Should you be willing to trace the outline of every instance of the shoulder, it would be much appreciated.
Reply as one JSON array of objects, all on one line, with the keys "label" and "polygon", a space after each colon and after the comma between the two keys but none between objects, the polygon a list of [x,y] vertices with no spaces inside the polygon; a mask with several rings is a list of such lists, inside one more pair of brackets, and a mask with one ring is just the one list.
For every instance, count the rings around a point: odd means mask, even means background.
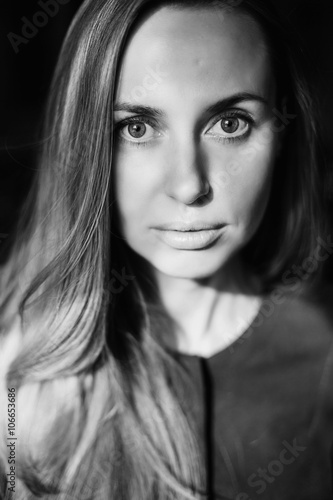
[{"label": "shoulder", "polygon": [[318,294],[281,294],[279,304],[274,304],[270,298],[266,297],[261,310],[263,315],[266,315],[262,329],[264,341],[264,349],[272,366],[279,366],[283,373],[282,377],[286,384],[298,386],[299,391],[307,393],[309,398],[313,396],[325,402],[326,408],[330,407],[330,414],[333,414],[333,371],[333,287],[327,287]]},{"label": "shoulder", "polygon": [[266,328],[271,333],[270,337],[270,341],[280,344],[287,351],[294,355],[307,353],[311,356],[318,354],[327,354],[327,350],[333,345],[333,287],[326,287],[321,294],[290,293],[275,291],[265,297],[260,312]]},{"label": "shoulder", "polygon": [[327,421],[330,429],[332,429],[333,415],[333,327],[333,287],[323,290],[320,296],[291,293],[268,295],[264,298],[259,314],[253,324],[249,342],[243,342],[248,346],[238,350],[238,359],[247,366],[251,367],[251,374],[255,374],[256,386],[263,384],[273,398],[284,397],[280,407],[285,411],[285,403],[289,406],[300,412],[316,410],[316,414]]}]

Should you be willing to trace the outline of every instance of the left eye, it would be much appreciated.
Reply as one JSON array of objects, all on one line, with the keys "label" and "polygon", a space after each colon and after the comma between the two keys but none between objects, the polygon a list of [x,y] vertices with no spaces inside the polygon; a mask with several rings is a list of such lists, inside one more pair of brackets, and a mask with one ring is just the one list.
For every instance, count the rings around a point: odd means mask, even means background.
[{"label": "left eye", "polygon": [[146,134],[147,128],[145,124],[143,123],[134,123],[136,124],[131,124],[127,126],[127,130],[130,136],[137,139],[140,138],[141,138]]},{"label": "left eye", "polygon": [[141,140],[146,141],[151,139],[157,134],[153,127],[146,122],[138,120],[134,121],[128,121],[124,123],[118,127],[118,134],[121,138],[126,140],[130,142],[140,142],[140,138]]},{"label": "left eye", "polygon": [[244,135],[249,129],[249,122],[245,119],[240,117],[232,116],[227,116],[220,119],[213,127],[208,130],[211,135],[217,135],[227,137],[236,137]]}]

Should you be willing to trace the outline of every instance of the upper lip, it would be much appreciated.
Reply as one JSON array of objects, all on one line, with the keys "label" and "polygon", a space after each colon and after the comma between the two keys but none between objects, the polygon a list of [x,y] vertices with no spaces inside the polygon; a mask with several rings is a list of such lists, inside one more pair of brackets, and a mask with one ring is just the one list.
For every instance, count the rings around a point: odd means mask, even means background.
[{"label": "upper lip", "polygon": [[201,221],[197,221],[189,223],[190,222],[175,221],[177,222],[167,223],[161,224],[153,228],[160,230],[169,231],[178,231],[182,232],[197,231],[208,230],[219,229],[227,225],[223,223],[209,223]]}]

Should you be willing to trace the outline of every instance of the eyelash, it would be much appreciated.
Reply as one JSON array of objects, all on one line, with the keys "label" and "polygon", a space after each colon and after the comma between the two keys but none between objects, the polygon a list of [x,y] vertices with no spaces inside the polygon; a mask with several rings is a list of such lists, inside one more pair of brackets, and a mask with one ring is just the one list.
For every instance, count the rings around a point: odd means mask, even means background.
[{"label": "eyelash", "polygon": [[255,125],[255,121],[253,117],[248,113],[244,111],[240,110],[230,110],[219,115],[212,125],[209,130],[211,130],[220,120],[225,119],[232,118],[236,118],[244,120],[248,125],[248,129],[241,135],[233,137],[220,137],[217,135],[213,135],[214,139],[225,144],[231,144],[237,142],[241,142],[247,138],[250,134],[254,125]]},{"label": "eyelash", "polygon": [[[250,134],[255,123],[255,121],[251,115],[243,111],[239,110],[230,110],[219,115],[212,125],[209,130],[215,126],[220,120],[230,118],[239,118],[244,120],[249,126],[245,133],[241,135],[234,137],[220,137],[216,135],[213,135],[214,139],[225,144],[229,144],[242,141],[246,139]],[[155,129],[156,123],[144,116],[134,116],[125,119],[120,122],[116,124],[115,129],[116,137],[119,142],[135,147],[146,147],[149,143],[149,141],[136,142],[136,140],[130,141],[121,137],[119,133],[122,129],[131,124],[143,123],[149,125]]]},{"label": "eyelash", "polygon": [[127,144],[134,147],[144,147],[148,145],[149,141],[144,142],[140,142],[130,141],[123,138],[118,134],[122,129],[131,124],[135,124],[142,123],[150,125],[153,129],[155,127],[156,123],[144,116],[134,116],[125,119],[115,125],[115,134],[116,138],[119,142]]}]

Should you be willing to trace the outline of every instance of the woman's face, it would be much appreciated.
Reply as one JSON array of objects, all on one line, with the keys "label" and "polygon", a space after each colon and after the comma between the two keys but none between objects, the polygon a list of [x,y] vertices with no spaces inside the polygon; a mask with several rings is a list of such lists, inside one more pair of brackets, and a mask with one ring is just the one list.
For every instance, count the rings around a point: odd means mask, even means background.
[{"label": "woman's face", "polygon": [[268,52],[262,34],[255,22],[241,14],[236,8],[228,13],[212,8],[196,10],[163,7],[143,22],[129,40],[122,60],[115,104],[115,156],[114,163],[116,200],[122,234],[129,246],[152,265],[154,269],[170,276],[196,279],[210,276],[227,263],[254,235],[262,219],[269,197],[273,167],[279,143],[278,134],[273,132],[275,97],[275,86]]}]

